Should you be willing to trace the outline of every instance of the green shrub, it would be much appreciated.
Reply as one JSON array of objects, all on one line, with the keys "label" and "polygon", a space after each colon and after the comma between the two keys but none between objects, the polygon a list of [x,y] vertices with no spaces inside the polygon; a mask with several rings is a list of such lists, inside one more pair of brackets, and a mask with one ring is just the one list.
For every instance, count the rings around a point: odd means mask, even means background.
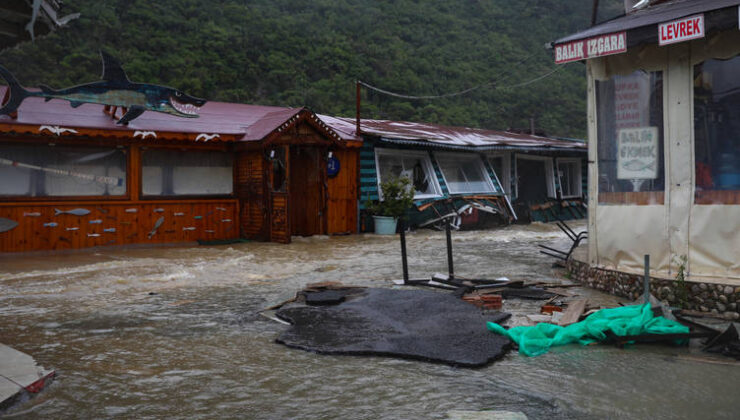
[{"label": "green shrub", "polygon": [[374,203],[369,201],[366,206],[370,213],[374,215],[398,218],[403,217],[405,213],[413,204],[413,199],[415,192],[410,180],[406,177],[393,177],[381,183],[382,200]]}]

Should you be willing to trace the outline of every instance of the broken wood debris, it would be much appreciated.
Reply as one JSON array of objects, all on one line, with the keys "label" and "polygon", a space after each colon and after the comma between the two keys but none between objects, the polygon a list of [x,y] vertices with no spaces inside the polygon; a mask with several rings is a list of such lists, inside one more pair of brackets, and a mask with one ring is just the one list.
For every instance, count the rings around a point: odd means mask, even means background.
[{"label": "broken wood debris", "polygon": [[569,303],[567,308],[562,317],[558,323],[558,325],[562,326],[566,326],[578,322],[585,309],[587,303],[587,299],[578,299]]}]

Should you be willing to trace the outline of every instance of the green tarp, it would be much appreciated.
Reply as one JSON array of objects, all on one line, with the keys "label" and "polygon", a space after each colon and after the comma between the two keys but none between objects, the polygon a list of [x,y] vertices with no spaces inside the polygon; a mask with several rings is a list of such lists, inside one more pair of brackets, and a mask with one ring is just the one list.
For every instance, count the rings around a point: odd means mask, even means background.
[{"label": "green tarp", "polygon": [[620,307],[599,310],[580,322],[564,327],[546,323],[541,323],[534,326],[520,326],[507,329],[493,322],[487,322],[487,328],[494,333],[505,336],[518,344],[520,353],[529,356],[536,356],[546,353],[550,347],[568,344],[577,342],[583,345],[606,340],[606,332],[610,331],[617,336],[630,336],[644,334],[674,334],[689,333],[689,328],[675,321],[669,320],[663,317],[655,317],[649,303],[646,304]]}]

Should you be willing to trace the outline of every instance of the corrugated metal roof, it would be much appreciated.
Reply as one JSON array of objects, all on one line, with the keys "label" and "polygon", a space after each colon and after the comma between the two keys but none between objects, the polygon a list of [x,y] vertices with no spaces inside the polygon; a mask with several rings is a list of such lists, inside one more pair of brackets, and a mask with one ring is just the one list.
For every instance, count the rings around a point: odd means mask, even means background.
[{"label": "corrugated metal roof", "polygon": [[[650,6],[633,12],[560,39],[556,40],[553,44],[559,44],[606,34],[630,30],[653,25],[697,14],[725,8],[740,5],[740,0],[672,0]],[[628,34],[628,43],[630,43],[630,38]],[[657,37],[657,30],[654,35]]]},{"label": "corrugated metal roof", "polygon": [[[587,150],[587,145],[583,142],[571,141],[533,135],[464,127],[452,127],[426,123],[404,122],[383,120],[361,119],[361,134],[379,137],[383,141],[422,146],[438,146],[442,148],[454,148],[460,150],[523,150],[529,148],[540,150],[549,149]],[[344,138],[355,137],[355,119],[320,115],[318,116]]]},{"label": "corrugated metal roof", "polygon": [[[45,102],[43,98],[31,97],[24,100],[19,108],[16,120],[8,116],[0,116],[0,132],[8,130],[11,124],[16,132],[20,128],[27,127],[26,133],[37,133],[39,126],[47,125],[78,129],[104,130],[112,135],[123,136],[133,136],[136,131],[145,132],[190,134],[194,138],[200,134],[227,136],[239,141],[260,141],[289,120],[305,110],[305,108],[290,108],[217,102],[208,102],[200,109],[198,118],[183,118],[162,113],[149,111],[132,121],[127,125],[120,125],[112,118],[103,112],[104,106],[96,104],[85,104],[73,109],[66,100],[53,100]],[[0,87],[0,98],[4,96],[7,87]]]}]

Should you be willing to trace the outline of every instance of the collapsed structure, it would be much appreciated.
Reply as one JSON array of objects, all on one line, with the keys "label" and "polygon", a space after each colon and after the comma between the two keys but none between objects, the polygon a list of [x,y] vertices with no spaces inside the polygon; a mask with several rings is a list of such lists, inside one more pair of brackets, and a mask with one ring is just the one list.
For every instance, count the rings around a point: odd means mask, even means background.
[{"label": "collapsed structure", "polygon": [[[585,216],[583,185],[586,180],[585,143],[573,140],[552,138],[539,135],[411,122],[362,119],[359,123],[363,144],[360,154],[360,185],[361,207],[365,202],[382,199],[379,185],[390,177],[407,176],[412,180],[415,190],[416,208],[409,213],[411,225],[424,226],[437,222],[451,215],[456,218],[456,223],[472,226],[483,224],[486,214],[493,214],[506,222],[514,219],[545,221],[580,218]],[[322,120],[344,136],[356,133],[355,120],[321,115]]]}]

